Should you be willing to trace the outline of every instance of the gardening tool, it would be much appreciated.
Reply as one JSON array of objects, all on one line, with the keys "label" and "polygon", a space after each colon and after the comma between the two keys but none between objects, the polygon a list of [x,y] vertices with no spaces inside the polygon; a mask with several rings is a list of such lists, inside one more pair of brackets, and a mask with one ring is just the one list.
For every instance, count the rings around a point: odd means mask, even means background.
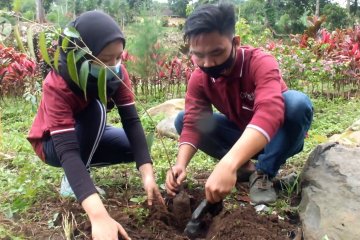
[{"label": "gardening tool", "polygon": [[222,201],[215,203],[209,203],[205,198],[195,210],[192,215],[190,221],[188,222],[184,231],[185,235],[191,239],[193,239],[200,236],[202,233],[205,227],[205,223],[203,220],[207,213],[208,213],[213,217],[217,215],[222,211],[223,205]]}]

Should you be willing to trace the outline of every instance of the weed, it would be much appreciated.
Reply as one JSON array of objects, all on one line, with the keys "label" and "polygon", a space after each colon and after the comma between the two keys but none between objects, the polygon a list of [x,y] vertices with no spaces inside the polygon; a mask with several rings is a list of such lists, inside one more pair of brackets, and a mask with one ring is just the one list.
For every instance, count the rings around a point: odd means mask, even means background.
[{"label": "weed", "polygon": [[66,211],[66,212],[62,214],[62,226],[64,233],[65,238],[66,240],[70,240],[73,239],[73,235],[75,227],[76,227],[76,223],[75,218],[72,212],[70,213]]}]

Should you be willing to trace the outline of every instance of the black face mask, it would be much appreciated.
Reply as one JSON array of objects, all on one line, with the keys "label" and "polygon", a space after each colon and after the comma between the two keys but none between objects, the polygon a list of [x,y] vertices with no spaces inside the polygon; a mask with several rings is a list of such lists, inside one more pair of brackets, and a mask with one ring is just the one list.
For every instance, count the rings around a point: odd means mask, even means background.
[{"label": "black face mask", "polygon": [[233,50],[234,46],[232,43],[232,49],[230,55],[226,61],[219,65],[214,66],[210,67],[200,67],[199,65],[199,68],[209,76],[216,79],[217,78],[219,78],[224,71],[230,68],[233,64],[235,60],[235,56],[233,54]]}]

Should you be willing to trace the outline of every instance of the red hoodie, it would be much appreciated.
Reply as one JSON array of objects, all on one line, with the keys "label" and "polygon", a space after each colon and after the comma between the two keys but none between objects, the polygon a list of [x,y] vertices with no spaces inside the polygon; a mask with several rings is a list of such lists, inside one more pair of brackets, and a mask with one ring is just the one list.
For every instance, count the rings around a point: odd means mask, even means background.
[{"label": "red hoodie", "polygon": [[220,112],[237,125],[241,130],[250,127],[258,130],[270,141],[284,121],[284,101],[282,96],[282,92],[286,91],[287,87],[281,75],[277,62],[273,56],[259,49],[250,47],[240,47],[237,51],[236,63],[232,71],[229,76],[215,79],[208,76],[198,68],[192,74],[189,81],[185,99],[185,109],[184,124],[180,139],[180,145],[186,143],[192,145],[197,149],[200,139],[200,134],[196,127],[199,119],[205,117],[209,117],[212,113],[212,105]]}]

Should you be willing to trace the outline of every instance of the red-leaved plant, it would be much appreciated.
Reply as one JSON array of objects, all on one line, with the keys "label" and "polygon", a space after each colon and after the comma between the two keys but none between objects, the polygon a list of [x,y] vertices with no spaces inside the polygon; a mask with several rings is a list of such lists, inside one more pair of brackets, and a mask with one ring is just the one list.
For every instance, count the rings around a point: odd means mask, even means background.
[{"label": "red-leaved plant", "polygon": [[27,77],[35,76],[34,75],[36,71],[36,66],[35,62],[28,58],[25,54],[18,52],[12,47],[6,47],[0,44],[0,95],[7,95],[9,94],[17,96],[22,95],[24,91],[24,82]]},{"label": "red-leaved plant", "polygon": [[[152,61],[156,62],[156,75],[151,77],[151,82],[150,82],[157,91],[162,91],[165,97],[169,97],[182,96],[183,94],[181,87],[186,85],[194,68],[195,68],[194,63],[189,55],[182,54],[181,57],[169,57],[168,55],[160,53],[161,54],[153,53],[151,57]],[[136,63],[138,59],[125,50],[122,55],[122,60],[124,63],[129,62]],[[138,78],[131,73],[129,73],[131,79],[133,83],[136,89]],[[154,93],[155,95],[159,95],[159,93]]]},{"label": "red-leaved plant", "polygon": [[320,93],[332,97],[347,97],[358,96],[360,92],[360,26],[354,26],[353,28],[347,29],[340,29],[330,32],[324,28],[318,29],[311,37],[308,31],[301,35],[290,35],[292,44],[287,46],[279,42],[271,42],[266,45],[266,49],[274,53],[283,69],[282,73],[287,73],[286,80],[294,82],[297,79],[301,80],[300,84],[310,86],[311,92],[316,94]]}]

